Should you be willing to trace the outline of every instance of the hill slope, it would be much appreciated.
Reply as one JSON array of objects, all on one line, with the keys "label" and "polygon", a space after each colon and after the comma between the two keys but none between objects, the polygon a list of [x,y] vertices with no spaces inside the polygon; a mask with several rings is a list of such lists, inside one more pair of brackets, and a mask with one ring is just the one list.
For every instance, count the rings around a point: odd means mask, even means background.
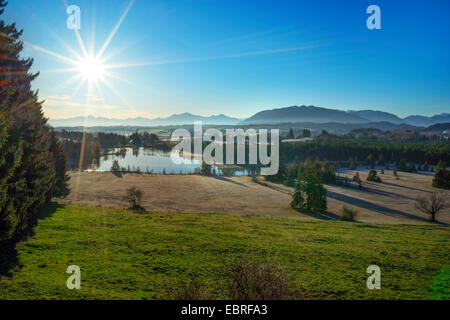
[{"label": "hill slope", "polygon": [[400,124],[404,123],[403,119],[402,119],[395,115],[387,112],[378,111],[370,110],[361,110],[359,111],[347,111],[350,113],[358,116],[371,122],[389,122],[395,124]]},{"label": "hill slope", "polygon": [[[306,222],[293,219],[225,214],[200,214],[157,212],[140,214],[124,210],[68,206],[64,207],[49,207],[42,213],[34,237],[18,246],[18,259],[21,266],[14,269],[11,278],[0,279],[0,299],[172,299],[171,290],[196,277],[208,287],[213,298],[224,299],[228,297],[223,277],[227,273],[225,267],[231,260],[251,252],[257,257],[280,261],[292,277],[292,281],[305,299],[411,299],[450,298],[450,293],[445,286],[448,280],[450,259],[449,254],[449,228],[436,226],[407,226],[373,225],[339,222]],[[382,290],[368,290],[366,286],[366,268],[374,263],[382,269]],[[67,290],[65,269],[72,264],[81,266],[81,290]]]}]

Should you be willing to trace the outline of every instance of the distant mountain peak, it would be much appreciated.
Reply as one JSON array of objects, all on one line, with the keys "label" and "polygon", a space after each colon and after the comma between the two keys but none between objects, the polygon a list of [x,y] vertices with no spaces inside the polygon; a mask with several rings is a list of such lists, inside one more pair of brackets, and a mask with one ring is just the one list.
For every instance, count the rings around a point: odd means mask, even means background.
[{"label": "distant mountain peak", "polygon": [[139,117],[123,119],[119,119],[91,116],[93,115],[82,116],[64,119],[49,119],[49,123],[53,126],[58,127],[68,127],[85,126],[89,127],[96,126],[149,126],[172,125],[192,125],[194,121],[201,121],[205,124],[228,125],[234,125],[240,122],[242,119],[229,117],[223,114],[208,116],[201,116],[192,114],[188,112],[174,114],[165,118],[157,118],[151,119],[143,117]]},{"label": "distant mountain peak", "polygon": [[192,125],[194,121],[201,121],[205,124],[228,125],[236,125],[240,123],[244,125],[253,124],[305,123],[333,123],[350,124],[385,123],[426,127],[436,124],[443,123],[450,123],[450,113],[442,113],[430,117],[419,115],[413,115],[403,118],[388,112],[368,109],[364,110],[350,110],[346,111],[308,105],[291,105],[293,106],[275,108],[261,111],[255,114],[246,120],[230,117],[222,113],[216,115],[206,116],[195,115],[191,113],[187,112],[172,115],[164,118],[162,117],[150,119],[143,117],[139,117],[124,119],[118,119],[102,117],[98,117],[91,115],[77,117],[65,119],[49,119],[49,123],[56,127],[97,126],[150,126],[173,125]]}]

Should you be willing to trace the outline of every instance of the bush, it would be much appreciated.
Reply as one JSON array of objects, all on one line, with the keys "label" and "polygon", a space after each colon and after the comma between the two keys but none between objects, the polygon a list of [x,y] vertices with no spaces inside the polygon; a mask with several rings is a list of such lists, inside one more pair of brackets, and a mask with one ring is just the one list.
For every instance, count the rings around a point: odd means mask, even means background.
[{"label": "bush", "polygon": [[207,300],[211,299],[208,292],[208,288],[202,282],[197,279],[193,279],[186,283],[181,283],[174,291],[170,292],[171,298],[178,300]]},{"label": "bush", "polygon": [[369,174],[368,175],[366,180],[369,181],[380,183],[382,182],[381,178],[377,176],[377,174],[376,170],[370,170]]},{"label": "bush", "polygon": [[206,163],[207,162],[202,162],[201,171],[200,169],[200,174],[205,176],[209,176],[213,175],[213,170],[212,166]]},{"label": "bush", "polygon": [[355,172],[357,173],[353,176],[352,180],[358,184],[358,188],[362,188],[362,180],[360,179],[359,172]]},{"label": "bush", "polygon": [[394,169],[393,174],[396,179],[399,180],[400,178],[398,175],[398,173],[396,169]]},{"label": "bush", "polygon": [[268,261],[259,261],[246,257],[227,267],[227,277],[229,298],[235,300],[275,300],[291,298],[295,297],[295,291],[289,282],[291,278],[285,270],[279,263]]},{"label": "bush", "polygon": [[356,216],[358,215],[358,211],[345,206],[343,206],[342,211],[341,210],[342,214],[340,220],[345,221],[355,221]]},{"label": "bush", "polygon": [[126,194],[123,199],[123,200],[129,203],[129,208],[133,210],[145,210],[141,205],[141,201],[143,193],[141,189],[134,186],[128,189],[127,190]]}]

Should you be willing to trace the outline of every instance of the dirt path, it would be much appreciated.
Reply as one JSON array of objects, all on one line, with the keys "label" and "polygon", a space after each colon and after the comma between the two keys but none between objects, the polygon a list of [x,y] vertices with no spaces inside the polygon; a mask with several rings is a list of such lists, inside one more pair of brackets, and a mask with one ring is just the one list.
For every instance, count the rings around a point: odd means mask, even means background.
[{"label": "dirt path", "polygon": [[[395,180],[390,170],[380,177],[384,180],[382,184],[366,182],[367,172],[359,172],[363,181],[363,189],[327,186],[329,214],[318,216],[302,214],[294,211],[289,206],[293,189],[280,184],[265,183],[259,184],[254,182],[248,177],[207,177],[195,175],[166,175],[126,174],[120,177],[104,172],[71,172],[71,195],[61,202],[68,204],[124,208],[128,205],[121,200],[127,189],[132,186],[139,186],[143,191],[143,206],[150,210],[185,212],[219,212],[292,217],[311,220],[319,219],[326,220],[337,219],[341,208],[345,204],[359,211],[358,221],[374,223],[395,223],[418,224],[428,223],[427,217],[414,208],[414,202],[417,196],[423,196],[432,191],[431,184],[432,177],[418,174],[400,173],[400,180]],[[438,220],[450,224],[450,209],[446,209]],[[350,177],[355,173],[350,171],[345,174]]]}]

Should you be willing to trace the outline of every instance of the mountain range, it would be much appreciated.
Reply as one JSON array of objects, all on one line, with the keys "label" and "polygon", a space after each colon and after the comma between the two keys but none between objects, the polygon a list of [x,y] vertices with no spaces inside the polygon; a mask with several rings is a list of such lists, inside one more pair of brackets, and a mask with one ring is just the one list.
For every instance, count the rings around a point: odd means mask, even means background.
[{"label": "mountain range", "polygon": [[118,119],[102,117],[97,117],[90,115],[64,119],[49,119],[50,124],[55,127],[70,127],[83,126],[87,127],[102,126],[149,126],[172,125],[176,125],[193,124],[194,121],[201,121],[205,124],[228,125],[234,125],[242,121],[243,119],[229,117],[223,114],[208,116],[210,117],[195,115],[188,113],[183,113],[181,114],[175,114],[165,118],[155,118],[151,119],[142,117],[129,118],[125,119]]},{"label": "mountain range", "polygon": [[361,110],[357,111],[353,110],[346,111],[312,106],[292,106],[289,107],[266,110],[257,113],[247,119],[242,119],[230,117],[223,114],[209,116],[209,117],[196,115],[189,113],[175,114],[165,118],[154,118],[152,119],[141,117],[122,119],[118,119],[102,117],[84,116],[65,119],[50,119],[49,122],[53,127],[68,127],[83,126],[87,127],[100,126],[151,126],[174,125],[184,125],[188,124],[192,125],[194,121],[201,121],[205,124],[213,125],[239,125],[293,123],[316,123],[365,124],[378,122],[382,122],[400,125],[408,125],[421,127],[425,127],[440,123],[450,123],[450,113],[444,113],[436,115],[430,117],[418,115],[414,115],[402,118],[387,112],[371,110]]},{"label": "mountain range", "polygon": [[347,111],[311,106],[290,106],[292,107],[279,108],[270,110],[266,110],[259,112],[242,122],[245,124],[264,124],[287,123],[309,122],[318,123],[328,123],[332,122],[353,124],[375,122],[388,122],[394,124],[402,124],[416,126],[428,126],[439,123],[450,123],[450,113],[444,113],[430,117],[414,115],[402,118],[390,113],[386,112],[370,110],[351,111]]}]

